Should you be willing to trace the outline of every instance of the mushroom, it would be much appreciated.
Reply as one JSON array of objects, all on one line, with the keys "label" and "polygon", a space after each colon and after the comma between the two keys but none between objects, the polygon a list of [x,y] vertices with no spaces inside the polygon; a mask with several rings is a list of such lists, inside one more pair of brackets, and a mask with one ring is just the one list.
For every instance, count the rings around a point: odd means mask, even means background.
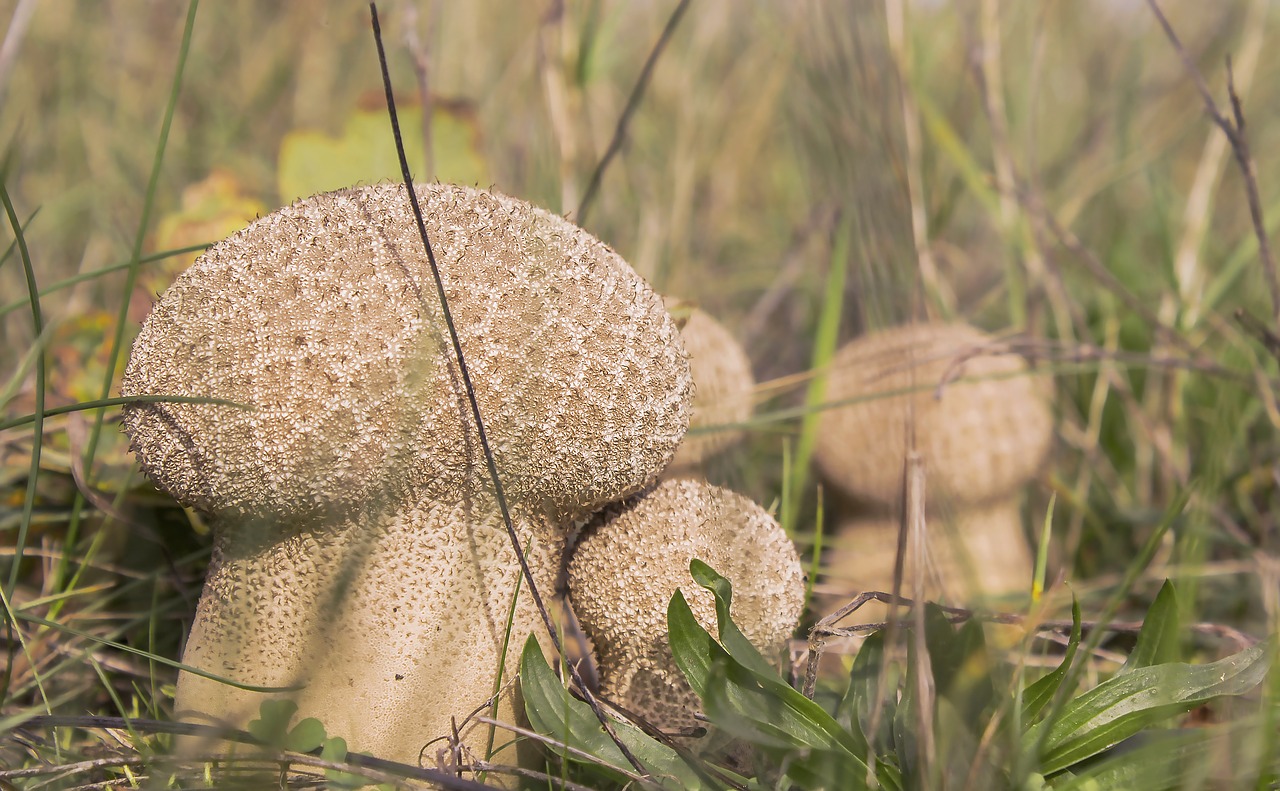
[{"label": "mushroom", "polygon": [[667,733],[697,727],[698,700],[675,664],[668,639],[666,615],[668,604],[677,589],[682,590],[700,624],[714,633],[716,617],[713,595],[692,582],[688,568],[693,557],[704,561],[734,584],[731,616],[749,640],[767,656],[780,650],[796,627],[803,606],[804,588],[797,551],[778,524],[761,507],[739,494],[692,479],[671,479],[624,503],[609,507],[587,526],[573,550],[568,568],[568,588],[573,609],[596,650],[601,693]]},{"label": "mushroom", "polygon": [[[951,516],[934,515],[928,518],[926,528],[930,550],[926,555],[924,596],[930,599],[1023,590],[1029,583],[1032,560],[1027,543],[1023,538],[1022,515],[1016,499],[1010,498],[960,511]],[[828,585],[843,591],[892,591],[901,519],[882,513],[845,518],[834,530],[834,542],[825,564],[829,570]],[[914,568],[914,559],[909,552],[904,559],[902,592],[909,597]]]},{"label": "mushroom", "polygon": [[[892,580],[909,437],[912,433],[924,470],[928,546],[938,573],[934,590],[965,598],[1023,588],[1030,580],[1031,561],[1018,510],[1018,493],[1045,461],[1052,440],[1053,420],[1046,387],[1030,375],[1025,360],[1011,353],[992,353],[992,338],[965,324],[914,324],[876,333],[851,342],[833,357],[826,399],[836,405],[822,417],[814,457],[825,478],[861,504],[862,516],[847,521],[835,539],[846,547],[833,555],[831,576],[881,585]],[[958,574],[960,564],[972,561],[972,575]]]},{"label": "mushroom", "polygon": [[[464,745],[483,754],[482,730],[465,719],[492,697],[499,672],[512,679],[520,643],[542,626],[528,593],[520,595],[513,617],[507,666],[500,667],[509,609],[521,573],[501,519],[405,187],[378,184],[317,195],[267,215],[206,252],[158,301],[134,344],[121,393],[221,400],[130,404],[123,421],[143,471],[175,499],[208,515],[215,533],[212,561],[183,656],[184,663],[245,685],[303,687],[283,694],[356,750],[415,764],[425,744],[459,725]],[[666,466],[686,428],[692,387],[677,328],[650,287],[612,250],[566,220],[501,194],[438,184],[415,187],[514,523],[537,585],[549,593],[562,567],[568,529],[604,505],[641,490]],[[268,697],[184,671],[178,681],[176,714],[243,728]],[[500,697],[499,717],[514,718],[516,703],[509,683]]]},{"label": "mushroom", "polygon": [[741,346],[727,329],[704,311],[672,298],[667,298],[666,304],[679,325],[682,339],[688,352],[695,391],[689,434],[684,438],[666,476],[699,477],[699,469],[707,460],[723,452],[741,440],[743,431],[723,427],[744,423],[752,414],[752,395],[755,384],[750,361]]}]

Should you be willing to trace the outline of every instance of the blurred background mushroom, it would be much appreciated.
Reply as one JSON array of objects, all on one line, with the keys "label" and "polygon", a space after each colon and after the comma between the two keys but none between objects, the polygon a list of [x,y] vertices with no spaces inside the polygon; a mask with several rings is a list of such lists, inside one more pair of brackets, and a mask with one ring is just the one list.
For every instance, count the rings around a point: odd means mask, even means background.
[{"label": "blurred background mushroom", "polygon": [[[527,592],[511,611],[520,571],[498,510],[406,192],[400,185],[377,185],[316,195],[266,216],[206,252],[161,298],[136,340],[121,391],[126,395],[167,395],[231,401],[244,407],[185,402],[135,403],[125,408],[124,424],[143,470],[176,499],[209,515],[216,538],[207,580],[184,652],[183,662],[243,684],[305,687],[285,695],[356,750],[415,764],[427,743],[459,727],[464,747],[484,759],[486,731],[467,720],[494,695],[509,618],[511,646],[542,627]],[[687,425],[692,386],[677,330],[657,294],[611,249],[561,218],[504,195],[434,183],[417,188],[455,322],[519,536],[538,585],[548,595],[559,573],[569,525],[649,484],[669,461]],[[175,700],[178,716],[244,727],[267,697],[183,672]],[[513,684],[500,692],[499,718],[515,717]],[[511,650],[505,680],[512,679],[517,650]]]},{"label": "blurred background mushroom", "polygon": [[[1046,460],[1054,432],[1048,381],[1031,373],[1025,360],[995,339],[967,325],[932,323],[907,325],[867,335],[844,346],[833,358],[827,396],[833,406],[822,418],[814,456],[822,475],[846,499],[836,505],[838,525],[826,564],[828,593],[851,594],[868,590],[892,591],[899,529],[903,522],[904,468],[910,447],[918,452],[924,471],[926,532],[925,595],[952,604],[973,603],[987,596],[1029,589],[1033,561],[1021,518],[1020,493]],[[902,591],[907,596],[913,568],[908,555]]]},{"label": "blurred background mushroom", "polygon": [[767,657],[776,657],[799,623],[804,597],[803,575],[795,548],[772,516],[743,495],[693,479],[670,479],[625,502],[609,507],[587,526],[572,552],[568,572],[569,598],[583,628],[594,644],[602,694],[667,733],[680,734],[705,725],[694,717],[701,705],[675,664],[669,643],[666,616],[668,603],[678,589],[683,592],[699,622],[714,634],[716,626],[714,598],[691,579],[688,565],[694,557],[707,563],[733,584],[732,617],[745,635]]},{"label": "blurred background mushroom", "polygon": [[735,428],[750,419],[753,409],[753,392],[755,384],[749,357],[731,332],[707,312],[686,301],[667,296],[665,303],[678,325],[687,352],[695,390],[690,428],[665,476],[701,478],[715,458],[740,442],[744,434],[743,428]]}]

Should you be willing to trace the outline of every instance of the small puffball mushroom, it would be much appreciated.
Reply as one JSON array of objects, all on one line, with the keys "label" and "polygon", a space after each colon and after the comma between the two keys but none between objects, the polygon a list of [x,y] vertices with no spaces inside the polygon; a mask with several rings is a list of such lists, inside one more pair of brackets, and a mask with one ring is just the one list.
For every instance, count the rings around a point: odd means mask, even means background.
[{"label": "small puffball mushroom", "polygon": [[667,474],[696,476],[696,469],[710,458],[725,451],[742,439],[742,430],[727,429],[697,434],[696,429],[735,425],[748,421],[752,412],[752,397],[755,384],[750,361],[742,347],[726,328],[704,311],[668,297],[665,302],[680,327],[681,336],[690,357],[690,364],[695,390],[689,433],[680,446]]},{"label": "small puffball mushroom", "polygon": [[611,506],[586,527],[572,554],[568,570],[569,598],[583,628],[595,645],[602,693],[668,733],[697,726],[698,700],[675,664],[669,644],[666,617],[669,600],[679,588],[701,624],[714,634],[716,626],[714,597],[691,579],[688,566],[694,557],[703,560],[733,584],[732,617],[748,639],[767,656],[780,649],[796,627],[803,606],[804,584],[796,549],[777,523],[759,506],[739,494],[693,479],[672,479],[624,503]]},{"label": "small puffball mushroom", "polygon": [[[163,491],[208,515],[215,533],[212,563],[183,657],[185,663],[250,686],[306,685],[287,696],[355,750],[416,764],[422,747],[490,699],[498,672],[512,679],[519,645],[542,625],[527,592],[518,599],[506,669],[498,667],[508,613],[520,571],[499,514],[421,239],[403,185],[375,185],[315,195],[266,216],[206,252],[158,301],[134,345],[121,393],[221,399],[243,406],[182,402],[136,403],[124,408],[124,424],[142,468]],[[650,287],[612,250],[566,220],[504,195],[435,183],[415,187],[515,525],[539,588],[553,590],[572,523],[648,485],[669,461],[686,427],[692,387],[677,328]],[[178,682],[177,715],[244,727],[267,697],[184,672]],[[464,724],[463,742],[483,757],[485,728]],[[499,718],[515,718],[511,685],[500,699]]]},{"label": "small puffball mushroom", "polygon": [[[910,430],[923,465],[929,528],[928,545],[941,569],[957,569],[962,559],[949,553],[962,548],[936,536],[944,516],[952,517],[953,534],[961,535],[980,585],[975,586],[941,571],[942,588],[967,596],[1024,588],[1030,578],[1030,558],[1017,509],[1018,490],[1030,481],[1047,457],[1054,429],[1046,382],[1031,375],[1024,359],[1011,353],[991,353],[992,340],[982,332],[962,324],[916,324],[887,330],[855,340],[834,355],[827,391],[828,402],[847,402],[824,413],[815,448],[815,460],[827,480],[860,502],[869,518],[853,521],[837,541],[859,550],[833,556],[832,576],[883,583],[891,579]],[[869,549],[883,542],[882,552]]]}]

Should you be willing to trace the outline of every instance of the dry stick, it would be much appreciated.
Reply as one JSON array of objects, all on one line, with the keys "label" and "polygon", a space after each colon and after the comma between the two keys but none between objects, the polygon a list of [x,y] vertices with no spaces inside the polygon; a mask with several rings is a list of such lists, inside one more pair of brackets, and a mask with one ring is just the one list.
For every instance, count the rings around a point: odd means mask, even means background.
[{"label": "dry stick", "polygon": [[[500,476],[491,449],[475,392],[446,296],[440,271],[430,243],[403,145],[375,2],[370,2],[372,26],[381,66],[389,115],[405,186],[423,245],[426,252],[446,326],[448,330],[479,440],[502,519],[523,576],[556,652],[563,654],[557,631],[535,582],[509,512]],[[569,669],[585,700],[592,709],[605,731],[634,768],[642,774],[647,771],[625,744],[620,740],[598,702],[584,683],[576,667],[570,663]]]},{"label": "dry stick", "polygon": [[580,225],[584,225],[591,205],[599,189],[604,171],[622,147],[631,117],[639,105],[659,56],[672,36],[678,24],[688,7],[690,0],[681,0],[673,11],[644,65],[615,128],[613,136],[605,152],[592,175],[577,211],[575,221]]},{"label": "dry stick", "polygon": [[1230,57],[1226,61],[1228,90],[1234,122],[1225,117],[1219,109],[1203,76],[1192,60],[1155,0],[1146,1],[1201,95],[1207,114],[1226,136],[1245,182],[1246,192],[1252,222],[1259,245],[1259,254],[1271,295],[1274,322],[1280,326],[1280,282],[1266,232],[1256,178],[1256,170],[1245,132],[1246,125],[1240,100],[1235,88]]}]

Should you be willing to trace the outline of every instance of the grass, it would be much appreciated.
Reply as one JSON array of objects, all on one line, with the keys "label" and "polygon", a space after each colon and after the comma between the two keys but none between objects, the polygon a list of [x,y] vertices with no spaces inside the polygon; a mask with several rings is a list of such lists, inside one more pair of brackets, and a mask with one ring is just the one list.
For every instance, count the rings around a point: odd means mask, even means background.
[{"label": "grass", "polygon": [[[586,224],[663,291],[694,301],[739,333],[754,363],[765,401],[723,479],[761,503],[775,503],[801,547],[813,545],[815,515],[833,525],[840,504],[819,496],[806,462],[822,404],[823,374],[835,342],[910,319],[957,316],[994,332],[1020,332],[1040,374],[1055,380],[1058,435],[1052,460],[1026,493],[1027,535],[1037,540],[1054,497],[1044,596],[1025,617],[1069,623],[1073,594],[1085,621],[1141,620],[1169,578],[1175,587],[1182,660],[1206,664],[1238,651],[1203,627],[1230,627],[1264,640],[1280,631],[1277,441],[1275,310],[1242,175],[1179,55],[1149,9],[1137,3],[1029,4],[982,0],[974,14],[934,4],[814,3],[691,4],[657,61],[594,200]],[[199,247],[290,198],[280,170],[284,150],[345,131],[362,112],[380,112],[377,66],[364,7],[235,4],[136,6],[81,3],[69,14],[38,7],[1,79],[4,200],[11,240],[0,259],[0,543],[7,659],[0,685],[0,779],[21,788],[153,782],[170,735],[143,724],[169,718],[174,670],[207,560],[207,530],[138,477],[115,423],[119,366],[148,304]],[[382,8],[401,108],[434,104],[428,179],[461,162],[499,189],[559,212],[573,212],[610,143],[643,66],[675,7],[609,3],[437,5],[427,1]],[[1227,119],[1226,55],[1242,100],[1264,228],[1280,222],[1277,159],[1275,13],[1264,0],[1212,4],[1173,0],[1160,5]],[[1246,725],[1260,735],[1256,754],[1231,762],[1230,744],[1202,744],[1204,771],[1177,775],[1183,787],[1263,787],[1277,776],[1279,673],[1256,690],[1164,721],[1221,734]],[[1096,629],[1084,634],[1048,711],[1111,679],[1138,637]],[[1019,695],[1064,656],[1028,626],[1026,638],[992,652]],[[134,731],[23,725],[36,715],[137,719]],[[944,739],[918,779],[950,778]],[[817,701],[839,701],[848,682],[822,676]],[[1004,729],[974,734],[985,755],[1000,756]],[[425,59],[431,96],[419,96],[414,54]],[[385,154],[391,136],[343,143]],[[325,171],[323,149],[289,172]],[[1031,778],[1037,758],[1003,756]]]}]

